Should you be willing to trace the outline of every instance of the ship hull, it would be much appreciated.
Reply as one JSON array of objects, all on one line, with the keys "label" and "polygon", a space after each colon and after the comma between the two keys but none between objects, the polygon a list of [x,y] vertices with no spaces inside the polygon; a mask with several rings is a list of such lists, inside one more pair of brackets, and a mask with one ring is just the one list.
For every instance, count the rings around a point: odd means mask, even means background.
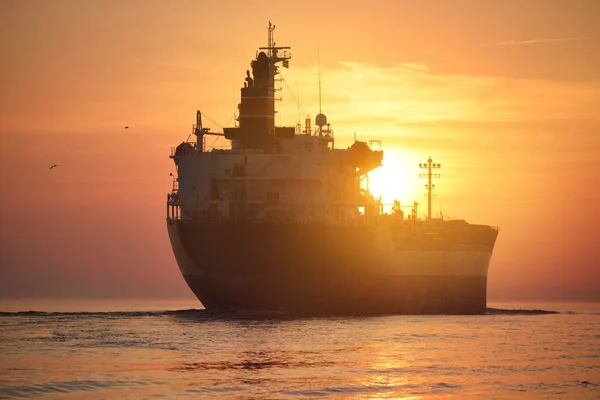
[{"label": "ship hull", "polygon": [[388,227],[342,227],[286,224],[264,224],[254,225],[184,222],[180,220],[170,220],[167,227],[176,259],[185,281],[206,309],[220,311],[250,310],[264,312],[283,312],[306,315],[445,314],[480,314],[486,311],[487,272],[493,246],[457,246],[449,248],[394,243]]}]

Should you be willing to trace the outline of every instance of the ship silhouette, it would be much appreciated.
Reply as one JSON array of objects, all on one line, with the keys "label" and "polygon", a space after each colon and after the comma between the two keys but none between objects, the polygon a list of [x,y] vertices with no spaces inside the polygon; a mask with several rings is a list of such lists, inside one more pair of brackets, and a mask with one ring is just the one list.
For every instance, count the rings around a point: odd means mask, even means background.
[{"label": "ship silhouette", "polygon": [[[170,152],[178,170],[167,198],[167,227],[174,254],[185,281],[207,310],[232,311],[286,312],[307,315],[450,314],[481,314],[486,312],[487,273],[498,230],[491,226],[470,224],[463,220],[446,220],[431,218],[431,195],[433,171],[441,166],[430,159],[420,166],[428,179],[428,217],[422,221],[417,218],[417,202],[406,216],[399,202],[395,202],[390,213],[383,213],[383,203],[371,194],[365,184],[369,172],[382,166],[383,152],[375,143],[356,141],[346,149],[336,149],[334,133],[325,115],[319,111],[313,128],[310,119],[295,127],[275,126],[275,79],[281,66],[289,67],[289,47],[276,47],[273,34],[276,27],[269,22],[267,47],[261,47],[246,74],[239,107],[238,125],[215,133],[202,125],[202,113],[198,110],[193,130],[196,140],[182,142]],[[207,136],[220,136],[230,141],[231,149],[206,149]]]}]

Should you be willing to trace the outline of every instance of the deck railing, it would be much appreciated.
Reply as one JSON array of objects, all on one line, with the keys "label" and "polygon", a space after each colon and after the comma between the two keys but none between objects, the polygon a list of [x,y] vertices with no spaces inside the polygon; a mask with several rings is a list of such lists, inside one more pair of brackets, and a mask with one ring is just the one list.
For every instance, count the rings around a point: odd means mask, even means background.
[{"label": "deck railing", "polygon": [[167,210],[166,208],[167,220],[169,221],[181,219],[181,209],[179,201],[179,192],[174,189],[172,192],[167,194]]}]

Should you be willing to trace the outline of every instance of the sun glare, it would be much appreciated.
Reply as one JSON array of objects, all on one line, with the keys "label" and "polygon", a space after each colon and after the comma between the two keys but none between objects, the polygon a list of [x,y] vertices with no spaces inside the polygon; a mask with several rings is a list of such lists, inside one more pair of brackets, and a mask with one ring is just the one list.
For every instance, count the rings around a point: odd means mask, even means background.
[{"label": "sun glare", "polygon": [[384,155],[383,166],[369,173],[369,187],[375,198],[382,197],[385,213],[390,211],[394,200],[400,201],[402,207],[406,207],[405,214],[415,201],[421,202],[423,197],[424,184],[419,177],[420,172],[418,167],[419,161],[422,157],[407,150],[384,147]]}]

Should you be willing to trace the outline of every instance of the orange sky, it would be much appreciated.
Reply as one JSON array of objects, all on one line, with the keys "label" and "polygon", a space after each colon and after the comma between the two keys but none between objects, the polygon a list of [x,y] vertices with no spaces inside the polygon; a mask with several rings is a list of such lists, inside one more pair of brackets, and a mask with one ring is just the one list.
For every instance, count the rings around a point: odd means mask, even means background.
[{"label": "orange sky", "polygon": [[[0,296],[191,296],[177,269],[166,234],[164,202],[171,185],[169,149],[188,137],[197,108],[215,121],[207,124],[215,130],[230,125],[245,74],[258,46],[265,46],[268,21],[276,23],[276,43],[292,46],[291,68],[284,71],[277,124],[295,125],[299,118],[318,113],[318,58],[321,66],[323,110],[334,128],[338,147],[350,145],[355,132],[359,140],[382,139],[386,165],[372,177],[372,189],[390,202],[396,196],[406,205],[419,200],[423,214],[427,207],[417,165],[431,156],[443,166],[434,201],[434,213],[501,227],[489,274],[489,300],[600,300],[600,253],[596,231],[600,225],[600,91],[600,3],[595,1],[380,1],[351,3],[331,1],[278,2],[198,1],[6,1],[0,2],[0,190]],[[54,163],[63,164],[58,170],[47,170]]]}]

